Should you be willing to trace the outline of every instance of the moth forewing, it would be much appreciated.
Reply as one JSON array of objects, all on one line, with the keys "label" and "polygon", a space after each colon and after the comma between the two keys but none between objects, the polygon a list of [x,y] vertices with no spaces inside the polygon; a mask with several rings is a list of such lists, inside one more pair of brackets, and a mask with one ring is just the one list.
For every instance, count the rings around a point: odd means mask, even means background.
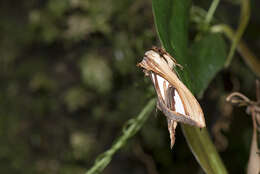
[{"label": "moth forewing", "polygon": [[174,90],[174,94],[175,108],[176,112],[180,113],[184,115],[186,114],[184,110],[184,106],[180,97],[176,89]]},{"label": "moth forewing", "polygon": [[[176,106],[174,106],[178,103],[176,103],[174,98],[175,96],[175,90],[168,82],[168,81],[158,75],[157,75],[152,72],[151,73],[151,78],[154,84],[154,86],[157,92],[158,97],[162,99],[166,106],[172,110],[175,110]],[[169,118],[167,118],[168,128],[169,134],[170,132],[171,148],[172,148],[175,142],[175,130],[177,126],[177,122]],[[161,111],[165,110],[160,108],[158,103],[158,107]],[[184,110],[183,111],[184,113]]]},{"label": "moth forewing", "polygon": [[[193,125],[200,127],[205,127],[205,122],[203,113],[201,108],[199,104],[196,99],[184,84],[180,81],[175,72],[171,70],[169,63],[176,66],[176,61],[172,61],[169,57],[165,56],[163,57],[157,52],[153,50],[150,50],[145,53],[145,56],[142,62],[137,64],[152,74],[150,76],[154,84],[158,97],[158,105],[160,109],[169,119],[188,124]],[[162,82],[160,82],[164,80],[168,82],[171,86],[175,88],[176,94],[174,99],[177,104],[178,111],[173,110],[166,105],[165,101],[165,97],[163,92]],[[160,78],[164,79],[158,81]]]},{"label": "moth forewing", "polygon": [[[180,88],[184,90],[181,90],[174,85],[170,86],[175,86],[173,99],[171,99],[175,101],[174,111],[173,109],[168,107],[165,101],[165,96],[163,87],[163,80],[167,82],[167,84],[172,84],[172,83],[159,75],[155,74],[156,73],[151,72],[151,78],[154,84],[155,89],[158,97],[158,104],[159,108],[164,114],[166,116],[170,119],[187,124],[200,127],[205,127],[205,123],[203,113],[196,99],[186,87],[184,84],[182,88]],[[186,95],[185,90],[186,88],[186,91],[188,95]],[[181,82],[178,78],[177,81]],[[191,100],[195,100],[195,102],[193,101],[189,101]],[[172,74],[175,75],[177,79],[176,74]],[[199,117],[194,117],[197,115]]]},{"label": "moth forewing", "polygon": [[[174,89],[173,92],[174,95],[170,96],[165,94],[165,89],[162,89],[162,87],[160,87],[158,79],[164,79],[158,75],[157,75],[152,72],[151,74],[153,74],[151,76],[153,80],[155,89],[158,97],[157,104],[158,108],[163,112],[166,117],[172,120],[173,120],[187,124],[194,125],[192,126],[204,127],[195,119],[191,116],[186,113],[189,113],[185,110],[187,110],[183,102],[182,103],[182,99],[178,93],[177,89],[176,88],[172,88]],[[172,100],[173,102],[174,100],[174,106],[168,106],[167,102],[167,98]],[[166,100],[165,98],[164,96],[166,96]]]},{"label": "moth forewing", "polygon": [[[172,86],[173,85],[176,89],[178,95],[179,93],[179,96],[182,102],[186,117],[190,118],[191,120],[195,122],[195,124],[192,123],[194,125],[200,127],[205,127],[205,124],[204,115],[200,106],[197,100],[184,84],[180,81],[175,73],[171,71],[168,71],[167,74],[166,78]],[[191,122],[188,122],[184,121],[184,123],[190,124]]]},{"label": "moth forewing", "polygon": [[161,95],[161,96],[163,99],[164,101],[166,98],[166,89],[169,84],[168,81],[167,81],[163,78],[162,77],[157,75],[153,73],[151,73],[151,78],[155,86],[156,85],[157,85],[159,89],[159,91]]}]

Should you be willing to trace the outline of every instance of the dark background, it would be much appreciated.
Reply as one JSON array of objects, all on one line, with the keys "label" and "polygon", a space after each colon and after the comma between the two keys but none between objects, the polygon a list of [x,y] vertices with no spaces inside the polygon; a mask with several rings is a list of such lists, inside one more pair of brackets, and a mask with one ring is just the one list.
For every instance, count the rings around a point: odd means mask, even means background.
[{"label": "dark background", "polygon": [[[136,67],[136,63],[140,61],[145,51],[153,45],[160,45],[155,31],[151,4],[149,0],[107,0],[103,1],[85,0],[30,0],[24,1],[16,0],[2,1],[0,3],[0,173],[55,173],[85,173],[93,164],[96,157],[111,146],[112,142],[121,134],[121,129],[127,120],[136,116],[142,109],[148,100],[155,95],[149,79],[145,78],[141,70]],[[256,77],[236,53],[230,67],[220,72],[210,84],[206,92],[200,102],[205,113],[207,127],[214,141],[227,168],[230,173],[244,173],[249,155],[252,131],[251,120],[243,108],[234,108],[225,102],[225,97],[234,90],[242,92],[255,101],[255,81]],[[203,173],[189,149],[179,127],[177,130],[176,141],[173,151],[170,148],[170,143],[165,118],[160,112],[153,112],[139,133],[127,143],[125,147],[115,155],[112,161],[103,173],[148,174],[164,173]],[[243,38],[254,53],[259,56],[260,39],[259,30],[260,26],[259,9],[260,5],[258,1],[252,1],[252,12],[250,22]],[[222,1],[215,16],[219,23],[226,23],[236,28],[239,17],[239,5],[233,0]],[[209,8],[209,2],[203,0],[192,3],[205,9]],[[190,22],[191,41],[196,30]],[[231,43],[226,39],[228,46]]]}]

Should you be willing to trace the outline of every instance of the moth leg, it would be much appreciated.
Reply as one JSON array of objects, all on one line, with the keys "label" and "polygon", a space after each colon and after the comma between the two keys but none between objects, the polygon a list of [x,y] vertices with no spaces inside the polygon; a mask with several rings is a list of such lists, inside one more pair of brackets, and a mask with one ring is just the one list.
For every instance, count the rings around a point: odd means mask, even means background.
[{"label": "moth leg", "polygon": [[168,118],[167,117],[168,129],[170,136],[171,143],[171,147],[172,149],[175,143],[175,131],[177,126],[177,122],[172,120]]},{"label": "moth leg", "polygon": [[[175,107],[174,94],[174,90],[175,90],[169,83],[167,87],[166,86],[166,82],[164,85],[164,90],[166,98],[165,97],[166,101],[166,106],[171,110],[175,111]],[[177,126],[177,122],[173,120],[172,120],[167,117],[168,126],[168,130],[170,135],[171,144],[171,148],[173,148],[173,146],[175,143],[175,131]]]},{"label": "moth leg", "polygon": [[176,63],[175,65],[177,66],[182,70],[185,68],[180,64]]},{"label": "moth leg", "polygon": [[157,100],[156,110],[157,112],[157,109],[162,110],[158,101]]},{"label": "moth leg", "polygon": [[161,110],[167,118],[168,118],[175,121],[191,125],[193,126],[204,127],[195,120],[192,118],[172,110],[170,110],[159,98],[158,102],[160,106]]}]

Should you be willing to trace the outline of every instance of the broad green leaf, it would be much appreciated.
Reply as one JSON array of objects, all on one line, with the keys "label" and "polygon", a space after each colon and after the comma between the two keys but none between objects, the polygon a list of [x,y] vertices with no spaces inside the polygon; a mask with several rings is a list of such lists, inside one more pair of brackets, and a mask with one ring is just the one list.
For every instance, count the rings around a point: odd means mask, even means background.
[{"label": "broad green leaf", "polygon": [[226,58],[226,45],[221,35],[217,34],[208,34],[200,40],[192,44],[190,51],[188,66],[190,72],[189,76],[192,83],[193,92],[198,95],[198,94],[202,95],[202,94],[207,87],[210,82],[221,68],[223,68]]},{"label": "broad green leaf", "polygon": [[193,153],[196,158],[199,162],[204,171],[208,174],[227,174],[227,172],[219,156],[217,151],[210,138],[206,128],[201,129],[186,125],[182,124],[182,129],[188,142],[189,146]]},{"label": "broad green leaf", "polygon": [[[152,4],[155,23],[160,40],[163,46],[177,61],[179,63],[186,69],[186,62],[188,62],[187,58],[188,46],[188,23],[190,4],[190,0],[180,0],[182,1],[174,0],[152,0]],[[182,80],[184,81],[188,88],[190,88],[190,82],[188,73],[181,71],[179,73]]]},{"label": "broad green leaf", "polygon": [[[194,52],[194,56],[188,56],[188,28],[190,1],[188,0],[153,0],[153,8],[155,23],[159,37],[164,48],[173,56],[174,56],[179,63],[184,66],[184,70],[179,73],[182,80],[193,93],[198,95],[204,91],[210,81],[224,64],[221,60],[222,60],[224,54],[217,53],[219,50],[215,50],[216,46],[215,44],[223,44],[222,50],[224,50],[224,43],[220,36],[212,35],[207,36],[193,45],[190,51]],[[182,128],[190,148],[203,169],[207,174],[222,174],[227,172],[211,140],[205,127],[201,131],[197,128],[186,125],[182,125]],[[199,82],[195,82],[199,76],[205,77]],[[222,57],[215,56],[215,53]],[[207,73],[210,69],[211,73]],[[218,61],[214,59],[221,59]]]},{"label": "broad green leaf", "polygon": [[155,23],[159,37],[164,47],[170,54],[176,58],[179,63],[183,64],[186,57],[188,37],[188,19],[190,3],[190,0],[154,0],[152,1]]}]

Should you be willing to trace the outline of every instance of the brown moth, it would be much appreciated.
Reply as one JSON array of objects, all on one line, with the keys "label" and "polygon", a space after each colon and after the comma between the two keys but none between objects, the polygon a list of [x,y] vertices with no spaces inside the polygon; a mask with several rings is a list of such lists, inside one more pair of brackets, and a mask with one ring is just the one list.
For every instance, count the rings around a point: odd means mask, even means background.
[{"label": "brown moth", "polygon": [[204,116],[203,112],[197,100],[189,90],[180,80],[176,75],[175,71],[172,71],[173,66],[177,66],[181,67],[181,65],[177,64],[176,60],[168,54],[165,50],[161,48],[153,47],[152,49],[146,52],[144,56],[142,61],[137,65],[143,68],[145,75],[150,76],[158,97],[157,104],[157,108],[162,111],[167,118],[168,125],[168,129],[170,134],[171,144],[171,148],[173,147],[175,140],[175,130],[178,122],[179,122],[202,128],[205,127],[205,123]]}]

